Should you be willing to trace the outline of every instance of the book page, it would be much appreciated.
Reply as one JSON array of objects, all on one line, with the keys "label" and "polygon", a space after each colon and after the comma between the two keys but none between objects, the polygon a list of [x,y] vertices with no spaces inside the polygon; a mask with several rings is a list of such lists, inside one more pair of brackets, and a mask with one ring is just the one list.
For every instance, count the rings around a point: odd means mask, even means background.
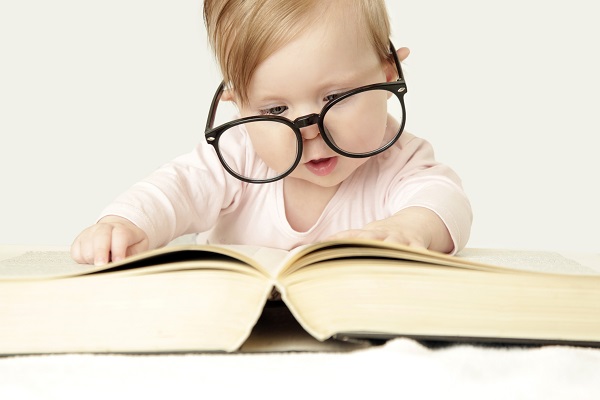
[{"label": "book page", "polygon": [[271,278],[276,277],[279,270],[283,267],[284,261],[286,261],[290,254],[291,253],[285,250],[265,247],[246,245],[212,245],[233,250],[242,254],[252,259],[262,266],[264,270],[268,273]]},{"label": "book page", "polygon": [[[273,279],[288,254],[285,250],[243,245],[219,245],[207,246],[184,244],[164,247],[129,257],[124,261],[97,266],[77,263],[71,258],[68,247],[36,246],[16,246],[0,245],[0,279],[45,279],[75,276],[104,271],[135,269],[157,265],[167,265],[172,263],[197,262],[198,267],[205,268],[209,265],[219,265],[219,268],[227,268],[249,273],[256,271]],[[199,261],[207,261],[200,265]]]},{"label": "book page", "polygon": [[582,275],[600,275],[600,254],[582,254],[578,257],[547,251],[536,251],[501,249],[485,249],[469,248],[462,250],[458,256],[452,256],[419,248],[409,247],[403,245],[385,242],[359,239],[350,239],[319,243],[301,247],[289,253],[287,267],[280,272],[280,277],[291,274],[297,270],[327,260],[350,258],[383,258],[401,260],[408,262],[417,262],[433,266],[457,268],[506,273],[536,273]]},{"label": "book page", "polygon": [[71,258],[68,248],[46,246],[40,247],[8,246],[0,246],[0,279],[13,278],[17,277],[26,279],[29,278],[45,278],[78,275],[97,270],[99,268],[92,265],[82,264],[77,263]]},{"label": "book page", "polygon": [[547,273],[568,274],[600,274],[600,255],[594,254],[562,254],[557,252],[539,251],[492,249],[465,248],[456,257],[480,263],[510,267],[530,271]]}]

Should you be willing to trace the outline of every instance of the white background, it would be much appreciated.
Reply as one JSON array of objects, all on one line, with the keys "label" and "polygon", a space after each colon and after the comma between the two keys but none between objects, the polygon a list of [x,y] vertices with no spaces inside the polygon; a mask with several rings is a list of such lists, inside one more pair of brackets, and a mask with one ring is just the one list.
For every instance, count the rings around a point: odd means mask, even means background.
[{"label": "white background", "polygon": [[[192,149],[202,139],[207,109],[219,77],[206,41],[199,0],[0,0],[0,244],[68,244],[115,196],[165,162]],[[599,229],[600,221],[598,179],[600,164],[598,155],[600,72],[598,11],[595,1],[509,0],[499,1],[447,0],[389,1],[388,6],[393,22],[393,40],[397,46],[409,46],[413,52],[404,65],[409,92],[406,97],[408,113],[407,130],[432,141],[438,158],[458,171],[472,202],[475,217],[470,246],[572,250],[600,252]]]}]

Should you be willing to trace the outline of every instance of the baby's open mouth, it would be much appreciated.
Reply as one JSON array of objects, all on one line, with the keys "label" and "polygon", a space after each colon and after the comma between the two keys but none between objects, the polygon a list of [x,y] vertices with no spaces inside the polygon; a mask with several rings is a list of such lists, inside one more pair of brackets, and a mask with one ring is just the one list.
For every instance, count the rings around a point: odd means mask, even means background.
[{"label": "baby's open mouth", "polygon": [[312,160],[304,164],[309,171],[318,176],[325,176],[331,173],[335,168],[337,164],[337,157],[330,157],[328,158],[323,158]]}]

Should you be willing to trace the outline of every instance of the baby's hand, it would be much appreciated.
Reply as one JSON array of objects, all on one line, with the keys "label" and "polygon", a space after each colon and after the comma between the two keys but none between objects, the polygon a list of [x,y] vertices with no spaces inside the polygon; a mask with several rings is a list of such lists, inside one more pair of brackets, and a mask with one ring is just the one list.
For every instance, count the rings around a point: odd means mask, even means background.
[{"label": "baby's hand", "polygon": [[361,238],[393,242],[410,246],[425,248],[446,253],[450,253],[454,247],[452,239],[443,221],[431,210],[421,207],[411,207],[403,210],[388,218],[372,222],[368,224],[362,229],[351,230],[343,231],[328,238],[332,240],[347,238]]},{"label": "baby's hand", "polygon": [[139,253],[148,249],[149,244],[147,235],[138,227],[128,220],[117,216],[108,216],[103,218],[97,223],[87,228],[76,238],[71,247],[71,255],[76,262],[100,265],[105,264],[110,261],[119,261],[128,256]]}]

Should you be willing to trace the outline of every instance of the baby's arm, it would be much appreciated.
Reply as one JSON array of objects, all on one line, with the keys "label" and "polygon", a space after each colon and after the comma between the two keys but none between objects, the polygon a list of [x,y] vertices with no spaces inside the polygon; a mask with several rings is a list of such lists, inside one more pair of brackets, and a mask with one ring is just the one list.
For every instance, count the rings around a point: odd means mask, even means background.
[{"label": "baby's arm", "polygon": [[100,221],[84,230],[74,241],[71,252],[73,258],[78,262],[100,264],[121,259],[146,250],[163,246],[175,238],[187,233],[207,231],[214,226],[220,212],[236,201],[240,191],[241,183],[228,175],[221,166],[216,154],[210,146],[201,143],[191,152],[179,157],[163,166],[119,196],[102,211]]},{"label": "baby's arm", "polygon": [[127,219],[116,216],[106,216],[93,225],[84,230],[75,240],[71,248],[71,254],[74,260],[80,263],[85,263],[99,265],[105,264],[110,260],[115,262],[123,259],[128,256],[139,253],[148,249],[149,243],[146,233]]},{"label": "baby's arm", "polygon": [[403,244],[426,248],[446,253],[455,253],[464,247],[469,237],[472,219],[471,207],[467,197],[462,188],[460,179],[453,170],[435,160],[433,149],[428,142],[405,131],[396,145],[380,158],[379,169],[374,169],[372,179],[376,179],[378,190],[373,195],[384,200],[384,212],[382,216],[361,228],[340,232],[330,238],[358,237],[397,242]]},{"label": "baby's arm", "polygon": [[454,244],[451,236],[445,224],[437,214],[430,210],[423,207],[413,206],[402,210],[390,217],[372,222],[368,224],[362,229],[343,231],[331,237],[331,239],[352,238],[362,238],[379,240],[393,242],[411,246],[424,248],[445,253],[451,253],[454,249]]}]

